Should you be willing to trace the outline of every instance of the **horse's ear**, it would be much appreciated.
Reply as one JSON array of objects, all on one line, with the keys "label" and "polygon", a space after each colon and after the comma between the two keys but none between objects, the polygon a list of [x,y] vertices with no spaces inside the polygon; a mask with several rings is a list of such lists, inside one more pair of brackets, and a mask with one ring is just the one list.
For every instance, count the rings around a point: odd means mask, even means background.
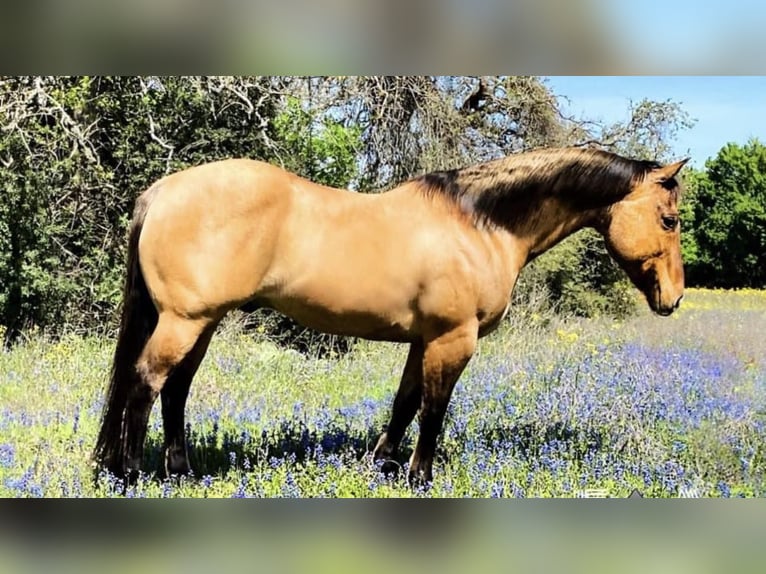
[{"label": "horse's ear", "polygon": [[655,180],[660,183],[667,181],[675,177],[682,168],[690,159],[688,157],[677,162],[656,168],[652,170],[652,175]]}]

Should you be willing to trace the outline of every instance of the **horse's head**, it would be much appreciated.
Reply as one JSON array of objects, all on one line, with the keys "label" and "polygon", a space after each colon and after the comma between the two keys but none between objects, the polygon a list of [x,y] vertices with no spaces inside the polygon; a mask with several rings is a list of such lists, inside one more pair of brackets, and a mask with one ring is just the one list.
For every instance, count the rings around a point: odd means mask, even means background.
[{"label": "horse's head", "polygon": [[680,242],[680,225],[678,209],[679,187],[675,177],[688,159],[671,164],[652,168],[645,175],[634,180],[630,192],[621,200],[610,207],[602,229],[609,252],[627,273],[632,281],[644,294],[650,307],[655,313],[665,316],[669,315],[680,305],[684,288],[684,275]]}]

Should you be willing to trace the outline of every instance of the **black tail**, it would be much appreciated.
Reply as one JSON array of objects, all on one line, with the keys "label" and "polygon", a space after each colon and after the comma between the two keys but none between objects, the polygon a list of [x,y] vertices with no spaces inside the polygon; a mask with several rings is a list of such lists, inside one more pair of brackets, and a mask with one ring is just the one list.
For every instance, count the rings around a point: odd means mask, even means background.
[{"label": "black tail", "polygon": [[127,273],[124,292],[120,326],[102,418],[101,426],[94,453],[94,459],[99,467],[117,474],[124,472],[125,456],[125,439],[123,431],[124,414],[129,393],[132,388],[139,383],[136,368],[136,363],[147,341],[157,324],[158,314],[148,292],[140,266],[138,254],[138,244],[146,213],[156,188],[139,197],[133,216],[129,237],[127,260]]}]

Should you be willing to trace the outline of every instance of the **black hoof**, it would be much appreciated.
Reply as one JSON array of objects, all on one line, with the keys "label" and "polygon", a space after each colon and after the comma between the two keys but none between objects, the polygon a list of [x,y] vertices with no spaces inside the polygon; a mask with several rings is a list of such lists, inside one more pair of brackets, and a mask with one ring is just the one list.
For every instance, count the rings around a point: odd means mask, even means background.
[{"label": "black hoof", "polygon": [[426,491],[430,490],[432,483],[432,476],[426,472],[415,470],[417,471],[410,470],[408,473],[408,484],[412,489]]},{"label": "black hoof", "polygon": [[168,465],[162,470],[162,474],[164,478],[173,478],[190,476],[192,474],[192,470],[188,464],[181,464],[177,465]]},{"label": "black hoof", "polygon": [[394,478],[398,476],[402,470],[402,466],[397,461],[390,459],[381,462],[379,467],[381,472],[388,478]]},{"label": "black hoof", "polygon": [[163,468],[164,478],[179,477],[191,475],[191,470],[188,455],[185,449],[175,448],[171,447],[166,449],[165,454],[165,463]]}]

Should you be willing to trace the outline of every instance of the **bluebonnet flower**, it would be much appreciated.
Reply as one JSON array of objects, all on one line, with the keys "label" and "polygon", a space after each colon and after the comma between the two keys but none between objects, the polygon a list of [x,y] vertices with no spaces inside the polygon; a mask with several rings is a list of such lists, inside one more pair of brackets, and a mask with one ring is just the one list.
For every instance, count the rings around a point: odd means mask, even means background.
[{"label": "bluebonnet flower", "polygon": [[367,484],[369,492],[374,492],[382,483],[382,473],[376,473],[378,474],[369,479]]},{"label": "bluebonnet flower", "polygon": [[0,466],[6,467],[10,467],[14,464],[15,448],[10,444],[2,444],[0,447]]},{"label": "bluebonnet flower", "polygon": [[624,477],[625,473],[625,467],[622,461],[618,460],[614,462],[613,469],[613,474],[614,478],[618,481],[622,481]]},{"label": "bluebonnet flower", "polygon": [[496,482],[492,484],[490,492],[490,497],[495,498],[501,498],[505,497],[505,485],[501,483]]},{"label": "bluebonnet flower", "polygon": [[343,466],[343,462],[341,458],[338,454],[332,454],[327,455],[326,459],[327,463],[331,466],[336,470],[340,470]]},{"label": "bluebonnet flower", "polygon": [[237,488],[231,498],[247,498],[247,488],[249,480],[247,475],[243,475],[240,479]]},{"label": "bluebonnet flower", "polygon": [[74,476],[72,480],[71,492],[70,495],[74,497],[80,498],[83,496],[81,479],[78,470]]},{"label": "bluebonnet flower", "polygon": [[234,358],[230,356],[222,356],[218,355],[215,359],[215,362],[220,370],[224,373],[231,374],[236,374],[241,372],[242,368],[241,364]]},{"label": "bluebonnet flower", "polygon": [[653,482],[653,477],[651,471],[648,467],[643,467],[641,472],[644,483],[644,486],[647,487],[651,486]]},{"label": "bluebonnet flower", "polygon": [[292,471],[288,469],[285,477],[285,481],[282,488],[282,493],[283,497],[300,497],[300,490],[295,479],[294,475]]},{"label": "bluebonnet flower", "polygon": [[525,489],[518,484],[514,482],[511,487],[511,496],[514,498],[524,498],[526,495]]},{"label": "bluebonnet flower", "polygon": [[42,487],[38,484],[31,484],[28,489],[28,493],[30,497],[37,498],[43,498],[43,491]]},{"label": "bluebonnet flower", "polygon": [[43,496],[43,490],[40,484],[33,481],[34,473],[34,467],[29,467],[22,476],[17,479],[6,479],[6,486],[13,491],[16,491],[18,496],[27,497],[33,497],[38,498]]}]

